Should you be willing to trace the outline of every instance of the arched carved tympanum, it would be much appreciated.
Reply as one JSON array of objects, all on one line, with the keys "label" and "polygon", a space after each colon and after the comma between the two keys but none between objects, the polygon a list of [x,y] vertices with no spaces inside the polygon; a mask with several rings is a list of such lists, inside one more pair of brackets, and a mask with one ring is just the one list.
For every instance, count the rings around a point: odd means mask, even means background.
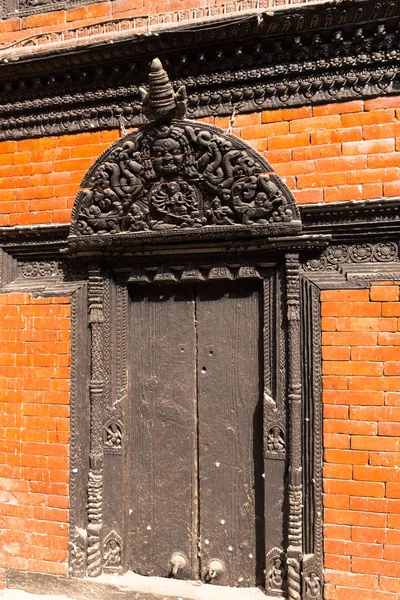
[{"label": "arched carved tympanum", "polygon": [[76,249],[124,243],[133,244],[156,238],[198,240],[217,237],[276,236],[297,234],[301,228],[300,216],[293,195],[264,158],[241,140],[216,127],[173,117],[184,113],[184,89],[174,93],[160,61],[154,60],[150,77],[150,92],[144,96],[145,111],[150,118],[156,117],[155,121],[120,139],[101,155],[84,179],[75,202],[69,241],[71,247]]}]

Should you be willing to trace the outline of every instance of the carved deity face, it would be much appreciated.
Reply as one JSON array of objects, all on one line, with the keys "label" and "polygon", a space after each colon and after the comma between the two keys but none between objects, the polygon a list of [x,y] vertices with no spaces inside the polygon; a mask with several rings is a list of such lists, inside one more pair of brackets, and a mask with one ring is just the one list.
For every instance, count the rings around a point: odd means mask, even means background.
[{"label": "carved deity face", "polygon": [[154,142],[152,148],[152,159],[155,172],[159,175],[167,175],[177,173],[183,164],[184,158],[181,146],[178,141],[172,138],[166,138],[162,139],[159,139]]}]

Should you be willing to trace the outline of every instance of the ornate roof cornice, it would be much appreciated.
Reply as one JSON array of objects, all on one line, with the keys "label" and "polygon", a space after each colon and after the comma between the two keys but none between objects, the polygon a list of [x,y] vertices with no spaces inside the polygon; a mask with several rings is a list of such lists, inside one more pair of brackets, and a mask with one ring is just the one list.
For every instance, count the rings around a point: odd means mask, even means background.
[{"label": "ornate roof cornice", "polygon": [[188,113],[191,118],[251,111],[272,108],[329,102],[354,98],[364,98],[400,92],[400,0],[384,2],[366,0],[344,1],[298,6],[271,12],[254,11],[162,29],[148,35],[138,34],[94,44],[49,50],[19,56],[10,54],[0,66],[0,139],[12,139],[118,127],[122,122],[126,129],[143,123],[139,98],[139,90],[150,61],[157,55],[161,57],[175,86],[185,85],[188,93]]}]

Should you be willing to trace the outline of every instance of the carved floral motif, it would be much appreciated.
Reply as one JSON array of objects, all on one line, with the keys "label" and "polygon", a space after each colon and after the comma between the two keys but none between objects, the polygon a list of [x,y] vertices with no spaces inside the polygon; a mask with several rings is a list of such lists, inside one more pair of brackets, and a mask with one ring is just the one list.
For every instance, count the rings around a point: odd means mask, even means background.
[{"label": "carved floral motif", "polygon": [[393,262],[397,260],[399,254],[398,245],[394,242],[388,241],[375,244],[367,243],[363,243],[352,245],[331,245],[325,251],[319,255],[308,259],[303,266],[304,271],[312,272],[325,271],[334,271],[346,264],[383,263]]}]

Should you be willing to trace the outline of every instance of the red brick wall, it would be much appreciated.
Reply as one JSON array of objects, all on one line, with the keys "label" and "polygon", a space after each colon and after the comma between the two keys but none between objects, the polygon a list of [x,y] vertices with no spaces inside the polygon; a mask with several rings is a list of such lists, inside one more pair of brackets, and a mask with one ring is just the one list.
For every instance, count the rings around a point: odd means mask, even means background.
[{"label": "red brick wall", "polygon": [[322,291],[322,295],[324,436],[325,458],[324,470],[325,538],[326,600],[397,600],[400,596],[400,322],[399,284],[375,284],[368,290],[340,291]]},{"label": "red brick wall", "polygon": [[68,464],[70,360],[70,302],[69,298],[35,299],[27,293],[0,294],[0,563],[0,571],[10,568],[65,575],[67,571],[68,521]]},{"label": "red brick wall", "polygon": [[[275,110],[236,116],[233,132],[266,156],[279,175],[284,177],[299,204],[308,203],[346,201],[398,196],[400,191],[400,95],[381,99],[330,104],[314,107]],[[85,173],[103,151],[120,136],[120,132],[116,130],[0,143],[0,226],[37,223],[69,223],[74,198]],[[230,118],[209,118],[204,120],[227,129]]]}]

